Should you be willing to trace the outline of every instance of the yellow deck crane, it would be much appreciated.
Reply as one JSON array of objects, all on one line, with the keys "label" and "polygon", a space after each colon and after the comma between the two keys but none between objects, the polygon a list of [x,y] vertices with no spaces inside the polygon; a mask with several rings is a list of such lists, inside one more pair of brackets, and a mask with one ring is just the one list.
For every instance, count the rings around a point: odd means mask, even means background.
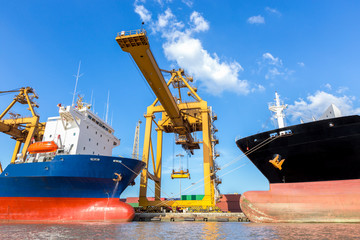
[{"label": "yellow deck crane", "polygon": [[[116,40],[124,52],[129,52],[155,94],[157,98],[147,109],[145,133],[142,159],[146,164],[147,167],[142,171],[141,176],[139,200],[139,205],[144,207],[153,206],[192,207],[199,207],[206,208],[215,206],[214,191],[218,181],[216,174],[217,168],[215,170],[213,144],[218,142],[212,133],[212,124],[211,111],[206,101],[200,98],[196,89],[189,84],[193,81],[192,77],[187,77],[183,69],[167,71],[160,69],[150,49],[149,42],[145,31],[143,29],[127,32],[123,31],[117,35]],[[164,202],[160,201],[161,188],[162,155],[163,143],[163,132],[168,133],[175,133],[175,143],[180,145],[192,155],[195,149],[201,149],[199,144],[203,144],[204,195],[203,200],[180,200]],[[147,198],[147,188],[149,178],[155,182],[155,201],[149,201]],[[156,145],[156,155],[154,155],[153,143],[151,139],[152,123],[156,125],[157,138]],[[181,92],[182,89],[188,89],[187,95],[195,100],[190,102],[184,101]],[[161,71],[164,71],[171,74],[170,80],[166,83]],[[202,140],[197,140],[194,136],[194,132],[202,132]],[[178,97],[173,96],[169,88],[170,84],[178,93]],[[153,173],[150,172],[149,165],[149,155],[151,151]],[[161,113],[161,119],[156,122],[155,117],[155,113]]]},{"label": "yellow deck crane", "polygon": [[[12,165],[17,158],[20,151],[21,151],[19,158],[23,160],[26,158],[27,150],[33,138],[36,141],[41,141],[43,136],[45,127],[45,123],[39,123],[39,116],[35,112],[34,108],[38,107],[38,104],[33,100],[39,98],[33,89],[29,87],[24,87],[17,90],[7,91],[0,91],[0,94],[5,93],[18,92],[18,93],[13,100],[4,111],[0,114],[0,132],[4,133],[11,136],[11,138],[16,140],[15,148],[11,160]],[[12,114],[8,111],[17,103],[28,105],[28,109],[31,113],[31,117],[22,117],[18,114]],[[8,119],[3,119],[8,112],[12,116]],[[22,150],[21,147],[24,143]]]}]

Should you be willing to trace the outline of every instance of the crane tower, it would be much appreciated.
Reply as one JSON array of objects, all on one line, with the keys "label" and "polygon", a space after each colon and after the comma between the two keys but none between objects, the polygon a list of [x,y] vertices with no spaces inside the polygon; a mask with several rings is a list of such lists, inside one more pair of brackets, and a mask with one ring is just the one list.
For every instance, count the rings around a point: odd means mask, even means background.
[{"label": "crane tower", "polygon": [[[18,94],[14,97],[12,102],[8,106],[0,115],[0,132],[10,135],[12,139],[16,140],[15,148],[11,159],[11,163],[15,163],[15,158],[16,160],[18,154],[20,154],[19,158],[25,159],[27,152],[27,150],[33,139],[36,141],[41,141],[44,133],[46,123],[39,123],[39,116],[36,114],[35,109],[39,105],[33,100],[39,98],[32,87],[24,87],[17,90],[5,91],[0,91],[2,93],[18,92]],[[13,114],[13,116],[8,119],[4,119],[4,117],[16,103],[27,105],[31,113],[32,117],[22,117],[18,114]]]}]

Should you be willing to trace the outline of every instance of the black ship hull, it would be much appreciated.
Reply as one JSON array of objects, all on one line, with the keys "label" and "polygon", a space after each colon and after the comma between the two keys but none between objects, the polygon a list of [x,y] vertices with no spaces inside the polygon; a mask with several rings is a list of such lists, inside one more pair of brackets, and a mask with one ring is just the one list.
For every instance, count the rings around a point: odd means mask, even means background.
[{"label": "black ship hull", "polygon": [[[360,179],[360,116],[354,115],[355,116],[340,117],[291,126],[262,133],[243,138],[236,141],[237,146],[241,149],[271,183],[290,183],[341,180]],[[279,154],[277,161],[284,160],[281,166],[281,170],[268,161],[273,159]]]}]

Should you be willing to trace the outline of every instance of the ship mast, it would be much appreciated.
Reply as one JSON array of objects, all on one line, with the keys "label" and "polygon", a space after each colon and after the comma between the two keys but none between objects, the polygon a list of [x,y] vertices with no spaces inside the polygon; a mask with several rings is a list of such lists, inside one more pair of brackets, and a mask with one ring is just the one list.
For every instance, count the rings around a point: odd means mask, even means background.
[{"label": "ship mast", "polygon": [[74,106],[74,105],[76,93],[78,81],[79,79],[83,74],[80,74],[80,70],[81,62],[80,60],[79,63],[77,74],[76,77],[74,74],[74,76],[76,79],[74,91],[73,96],[72,103],[73,108]]},{"label": "ship mast", "polygon": [[143,123],[139,120],[137,124],[135,129],[135,133],[133,149],[132,158],[140,160],[139,159],[139,146],[140,130],[140,124]]},{"label": "ship mast", "polygon": [[274,116],[277,120],[278,124],[278,128],[282,128],[286,126],[285,125],[284,121],[285,115],[283,111],[287,108],[288,105],[281,104],[280,101],[279,96],[277,92],[275,92],[275,103],[270,105],[269,108],[269,110],[275,112],[275,114]]}]

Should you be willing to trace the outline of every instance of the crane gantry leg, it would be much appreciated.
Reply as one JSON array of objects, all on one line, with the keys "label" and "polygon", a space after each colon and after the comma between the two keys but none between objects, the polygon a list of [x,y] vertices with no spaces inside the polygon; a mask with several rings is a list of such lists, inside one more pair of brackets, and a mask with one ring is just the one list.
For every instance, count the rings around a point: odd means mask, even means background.
[{"label": "crane gantry leg", "polygon": [[202,124],[203,142],[203,158],[204,180],[204,195],[205,195],[203,200],[208,202],[210,206],[211,205],[214,205],[214,185],[212,179],[212,175],[214,170],[213,165],[213,156],[211,144],[210,123],[209,114],[209,110],[208,110],[206,102],[204,102],[201,107]]},{"label": "crane gantry leg", "polygon": [[161,193],[161,181],[162,163],[162,155],[163,137],[163,131],[159,129],[157,129],[157,141],[156,160],[156,164],[154,167],[154,174],[156,178],[155,183],[155,201],[160,201]]},{"label": "crane gantry leg", "polygon": [[151,133],[153,117],[154,117],[153,114],[147,114],[146,116],[145,114],[146,122],[143,152],[142,161],[145,162],[146,166],[142,171],[141,173],[140,186],[139,201],[139,205],[143,206],[147,206],[147,200],[146,196],[147,194],[148,174],[149,160],[149,156],[151,137]]}]

